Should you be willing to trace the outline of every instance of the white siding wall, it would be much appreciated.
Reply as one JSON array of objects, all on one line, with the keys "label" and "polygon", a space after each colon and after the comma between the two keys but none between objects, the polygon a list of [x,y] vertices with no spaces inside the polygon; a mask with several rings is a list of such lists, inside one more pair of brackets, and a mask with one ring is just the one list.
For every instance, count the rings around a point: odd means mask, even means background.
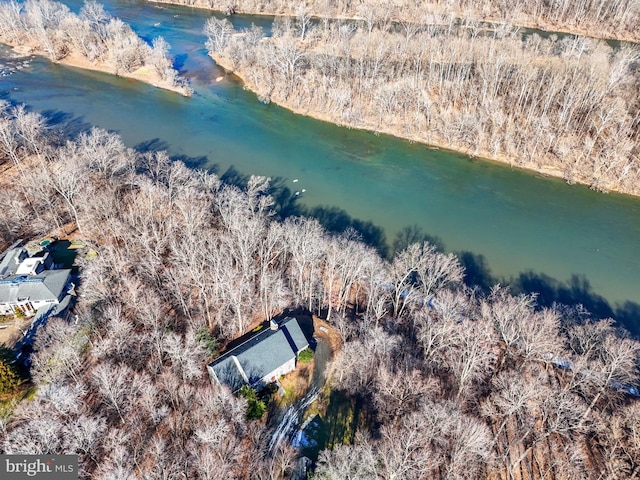
[{"label": "white siding wall", "polygon": [[270,383],[281,376],[291,372],[291,371],[295,370],[295,363],[297,359],[293,358],[286,363],[272,372],[266,375],[261,380],[266,384]]},{"label": "white siding wall", "polygon": [[13,314],[14,312],[13,308],[11,305],[2,303],[4,304],[0,304],[0,314],[5,315]]},{"label": "white siding wall", "polygon": [[[27,315],[35,313],[40,307],[53,305],[59,303],[57,299],[50,299],[52,300],[40,301],[35,301],[31,302],[25,301],[8,303],[4,303],[0,304],[0,314],[6,315],[15,314],[15,307],[19,307],[23,309]],[[24,307],[30,303],[32,309],[26,308]]]},{"label": "white siding wall", "polygon": [[0,314],[6,315],[10,315],[15,313],[16,307],[20,309],[24,312],[26,316],[30,316],[34,315],[38,307],[28,301],[16,301],[18,302],[4,303],[0,305]]},{"label": "white siding wall", "polygon": [[220,384],[220,382],[212,367],[209,365],[207,365],[207,369],[209,374],[210,380],[213,385]]},{"label": "white siding wall", "polygon": [[33,301],[32,304],[35,310],[38,310],[40,307],[50,305],[57,304],[59,303],[57,299],[50,299],[52,300],[40,301]]}]

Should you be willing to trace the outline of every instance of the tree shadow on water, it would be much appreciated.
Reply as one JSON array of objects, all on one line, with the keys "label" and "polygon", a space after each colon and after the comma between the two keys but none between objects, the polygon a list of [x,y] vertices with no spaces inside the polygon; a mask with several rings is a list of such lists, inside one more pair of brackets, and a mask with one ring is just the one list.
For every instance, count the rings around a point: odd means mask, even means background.
[{"label": "tree shadow on water", "polygon": [[225,184],[235,186],[241,189],[245,189],[247,186],[251,175],[244,174],[239,171],[233,166],[230,166],[220,177],[221,181]]},{"label": "tree shadow on water", "polygon": [[76,116],[72,113],[59,110],[46,110],[40,114],[44,117],[44,118],[48,126],[52,127],[57,130],[60,138],[74,138],[81,133],[89,131],[94,126],[85,121],[82,116]]},{"label": "tree shadow on water", "polygon": [[[342,233],[349,228],[356,230],[361,236],[363,242],[377,249],[383,257],[387,256],[389,249],[383,229],[369,221],[360,220],[349,215],[345,210],[335,206],[315,206],[311,207],[302,205],[298,202],[300,198],[300,192],[293,192],[287,185],[287,179],[283,177],[276,177],[271,179],[268,193],[274,200],[274,209],[278,217],[283,220],[289,217],[300,216],[315,218],[328,232],[338,234]],[[240,172],[232,165],[220,178],[225,183],[243,189],[247,186],[250,176]]]},{"label": "tree shadow on water", "polygon": [[594,292],[588,279],[583,275],[573,274],[567,282],[559,281],[545,274],[531,271],[521,272],[521,274],[510,282],[515,290],[525,293],[538,292],[537,303],[542,307],[550,307],[555,303],[570,305],[581,304],[596,317],[613,317],[615,312],[606,300],[601,296]]},{"label": "tree shadow on water", "polygon": [[631,301],[627,301],[617,306],[614,317],[622,325],[633,334],[636,338],[640,338],[640,304]]},{"label": "tree shadow on water", "polygon": [[556,304],[568,305],[572,306],[579,304],[591,313],[593,318],[614,318],[618,324],[626,329],[636,338],[640,338],[640,304],[629,300],[612,305],[604,297],[593,291],[592,286],[586,276],[581,274],[574,274],[566,281],[560,281],[542,273],[528,271],[522,273],[510,282],[515,292],[530,293],[537,293],[537,304],[541,307],[550,307]]},{"label": "tree shadow on water", "polygon": [[81,117],[75,117],[72,113],[59,110],[46,110],[41,114],[49,125],[62,125],[75,119],[79,119]]},{"label": "tree shadow on water", "polygon": [[361,236],[363,242],[377,249],[381,256],[386,257],[388,254],[389,248],[386,241],[386,237],[383,229],[372,222],[358,219],[352,217],[344,210],[335,206],[320,206],[310,207],[300,206],[300,214],[304,216],[315,218],[328,232],[335,233],[342,233],[350,227],[357,231]]},{"label": "tree shadow on water", "polygon": [[188,53],[180,53],[182,54],[177,54],[173,56],[173,68],[179,71],[183,69],[185,64],[188,57]]},{"label": "tree shadow on water", "polygon": [[561,281],[543,273],[530,270],[521,273],[515,277],[503,278],[493,275],[486,258],[482,255],[467,251],[455,252],[465,269],[464,283],[468,286],[477,288],[483,293],[488,293],[493,285],[500,284],[509,286],[514,294],[536,294],[536,301],[538,308],[550,308],[556,305],[563,305],[572,306],[581,305],[591,314],[592,318],[613,318],[636,338],[640,338],[640,304],[628,300],[621,304],[611,305],[605,298],[594,291],[590,282],[586,276],[581,274],[574,274],[566,281]]},{"label": "tree shadow on water", "polygon": [[279,218],[283,219],[288,217],[301,215],[301,207],[297,202],[300,197],[293,192],[287,185],[287,179],[283,177],[278,177],[271,180],[270,189],[270,194],[274,201],[275,210]]},{"label": "tree shadow on water", "polygon": [[437,251],[444,252],[445,246],[441,238],[425,233],[420,226],[413,224],[405,227],[398,232],[392,243],[391,250],[392,256],[402,251],[412,244],[417,243],[422,243],[427,242],[436,247]]},{"label": "tree shadow on water", "polygon": [[[180,161],[188,167],[192,169],[206,169],[212,173],[216,173],[216,165],[210,165],[208,157],[206,155],[193,157],[183,154],[170,156],[171,161]],[[138,152],[142,153],[157,152],[163,151],[168,152],[170,148],[170,144],[164,140],[159,138],[154,138],[139,143],[134,146],[134,149]]]},{"label": "tree shadow on water", "polygon": [[180,161],[188,167],[192,169],[202,169],[207,171],[211,173],[217,173],[218,166],[210,164],[208,157],[206,155],[193,157],[185,155],[175,155],[171,156],[171,160],[176,161]]},{"label": "tree shadow on water", "polygon": [[162,151],[168,151],[169,145],[166,141],[156,137],[152,139],[146,140],[135,145],[134,148],[137,152],[144,153]]},{"label": "tree shadow on water", "polygon": [[455,252],[461,264],[465,268],[464,281],[465,285],[472,288],[479,288],[483,293],[488,293],[493,286],[498,282],[493,276],[490,268],[486,259],[483,255],[474,253],[469,251],[463,251],[461,252]]}]

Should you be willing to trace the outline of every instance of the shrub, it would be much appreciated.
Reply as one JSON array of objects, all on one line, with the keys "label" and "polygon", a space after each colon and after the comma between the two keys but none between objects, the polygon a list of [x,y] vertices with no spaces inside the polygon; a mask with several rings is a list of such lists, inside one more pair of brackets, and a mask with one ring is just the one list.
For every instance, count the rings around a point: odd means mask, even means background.
[{"label": "shrub", "polygon": [[298,357],[298,361],[303,364],[305,364],[309,363],[313,360],[314,354],[313,350],[309,349],[311,348],[307,348],[305,349],[299,353]]},{"label": "shrub", "polygon": [[208,332],[207,328],[203,326],[196,331],[196,339],[199,341],[210,356],[213,357],[217,356],[218,350],[218,341]]},{"label": "shrub", "polygon": [[244,385],[240,391],[240,395],[247,400],[247,411],[246,415],[247,419],[252,420],[261,419],[266,410],[266,405],[264,401],[259,398],[256,391],[248,385]]},{"label": "shrub", "polygon": [[21,379],[15,367],[11,364],[4,358],[0,358],[0,395],[8,394],[13,393],[17,389],[21,382]]}]

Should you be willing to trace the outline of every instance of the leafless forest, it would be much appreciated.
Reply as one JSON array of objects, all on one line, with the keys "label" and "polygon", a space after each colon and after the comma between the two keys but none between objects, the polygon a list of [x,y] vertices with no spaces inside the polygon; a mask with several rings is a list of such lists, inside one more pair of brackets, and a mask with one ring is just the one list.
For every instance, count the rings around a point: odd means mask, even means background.
[{"label": "leafless forest", "polygon": [[263,101],[273,101],[294,110],[351,127],[368,129],[494,159],[589,185],[595,189],[640,194],[640,77],[638,67],[640,51],[636,45],[611,49],[605,42],[580,37],[568,38],[529,36],[523,39],[516,29],[506,26],[488,32],[473,22],[458,24],[443,17],[431,16],[422,23],[411,22],[397,23],[375,19],[366,22],[332,21],[312,23],[309,16],[299,15],[293,18],[276,19],[270,39],[257,26],[236,33],[228,21],[211,18],[205,26],[210,52],[222,66],[237,73]]},{"label": "leafless forest", "polygon": [[173,3],[212,9],[228,14],[241,13],[295,16],[302,12],[317,17],[331,18],[382,19],[404,22],[422,22],[424,15],[435,14],[458,18],[467,17],[475,20],[500,23],[587,35],[603,38],[625,39],[640,42],[640,33],[637,27],[640,22],[640,5],[635,0],[608,0],[550,1],[540,0],[528,1],[484,0],[480,1],[466,0],[438,0],[424,1],[394,0],[390,1],[372,0],[308,0],[304,1],[280,0],[161,0],[161,3]]},{"label": "leafless forest", "polygon": [[58,61],[74,56],[94,65],[102,65],[115,74],[126,75],[144,68],[155,74],[160,82],[171,87],[184,86],[183,81],[173,67],[173,62],[168,53],[170,45],[161,37],[154,38],[152,47],[139,37],[129,26],[105,12],[102,5],[94,1],[85,2],[78,15],[73,14],[65,4],[49,0],[29,0],[25,2],[18,2],[14,0],[2,0],[0,4],[0,41],[21,48],[32,48],[35,52],[45,54],[51,61]]},{"label": "leafless forest", "polygon": [[355,231],[329,236],[313,218],[277,218],[267,178],[251,177],[244,189],[222,183],[215,175],[188,168],[161,152],[139,153],[125,147],[117,136],[97,128],[65,141],[36,114],[4,102],[0,107],[0,156],[3,182],[0,237],[3,244],[44,234],[56,227],[77,231],[99,254],[84,260],[75,322],[51,319],[37,337],[30,372],[36,394],[4,410],[0,425],[0,450],[4,453],[79,453],[82,478],[102,479],[276,479],[293,478],[296,451],[286,445],[268,454],[269,422],[245,420],[245,401],[209,383],[204,367],[208,355],[196,332],[206,329],[221,342],[243,333],[252,322],[293,307],[322,313],[345,341],[328,370],[330,387],[363,404],[373,421],[349,443],[321,452],[314,479],[631,479],[640,475],[640,405],[623,387],[637,383],[639,343],[614,327],[612,320],[596,320],[579,308],[536,309],[534,296],[515,296],[499,286],[486,296],[462,286],[463,270],[457,258],[426,243],[414,243],[387,261],[360,241]]}]

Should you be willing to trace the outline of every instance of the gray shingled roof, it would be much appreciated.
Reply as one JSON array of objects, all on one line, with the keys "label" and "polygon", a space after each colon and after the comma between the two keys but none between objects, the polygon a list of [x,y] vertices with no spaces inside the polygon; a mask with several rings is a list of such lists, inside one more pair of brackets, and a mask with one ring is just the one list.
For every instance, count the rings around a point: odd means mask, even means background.
[{"label": "gray shingled roof", "polygon": [[35,276],[19,275],[13,275],[0,279],[0,303],[14,302],[21,298],[28,298],[32,301],[61,300],[60,299],[69,280],[71,269],[64,269],[62,270],[46,270]]},{"label": "gray shingled roof", "polygon": [[14,275],[21,261],[16,261],[23,251],[26,257],[26,251],[21,247],[17,248],[13,248],[6,251],[0,262],[0,277],[5,276]]},{"label": "gray shingled roof", "polygon": [[[214,371],[219,381],[230,386],[234,391],[245,383],[253,384],[259,382],[262,378],[296,357],[297,353],[306,348],[309,344],[296,318],[286,317],[279,325],[278,331],[266,328],[245,342],[222,355],[209,365]],[[239,363],[244,373],[237,367]]]}]

